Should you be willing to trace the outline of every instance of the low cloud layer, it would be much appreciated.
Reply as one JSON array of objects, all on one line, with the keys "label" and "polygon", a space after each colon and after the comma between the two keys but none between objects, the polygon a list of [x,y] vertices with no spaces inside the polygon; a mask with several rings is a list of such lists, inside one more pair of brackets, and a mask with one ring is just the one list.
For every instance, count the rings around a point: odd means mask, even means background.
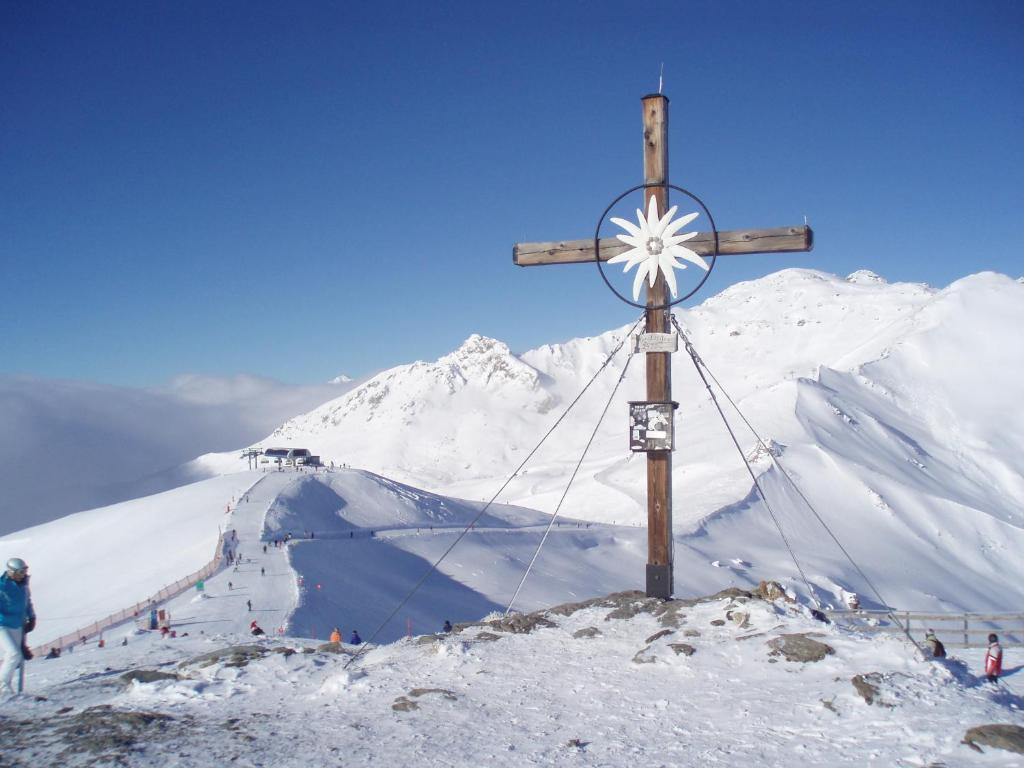
[{"label": "low cloud layer", "polygon": [[232,450],[263,437],[284,421],[346,392],[352,384],[288,385],[270,379],[244,375],[222,378],[184,374],[163,387],[149,390],[23,377],[0,377],[0,486],[5,489],[0,501],[0,534],[45,522],[77,511],[163,490],[190,479],[174,469],[203,452]]}]

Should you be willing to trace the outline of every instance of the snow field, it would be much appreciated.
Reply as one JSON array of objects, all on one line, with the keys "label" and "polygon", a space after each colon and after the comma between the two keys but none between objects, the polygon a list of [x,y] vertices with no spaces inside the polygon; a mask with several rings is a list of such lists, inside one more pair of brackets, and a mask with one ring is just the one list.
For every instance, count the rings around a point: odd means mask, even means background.
[{"label": "snow field", "polygon": [[24,559],[30,566],[32,597],[38,613],[38,626],[29,639],[34,645],[56,638],[146,599],[210,562],[215,554],[219,531],[228,519],[225,510],[233,497],[239,498],[260,476],[256,473],[243,473],[217,477],[155,495],[79,513],[0,538],[0,563],[15,555]]},{"label": "snow field", "polygon": [[[177,663],[223,646],[223,640],[211,638],[138,639],[126,648],[90,649],[35,667],[29,683],[47,699],[18,701],[20,715],[38,723],[69,706],[65,718],[99,703],[116,709],[165,713],[175,720],[120,755],[124,765],[149,765],[157,754],[166,765],[207,765],[233,761],[243,765],[506,765],[575,763],[590,766],[619,766],[635,762],[677,765],[833,766],[838,765],[1019,765],[1018,755],[988,748],[982,755],[959,743],[967,726],[995,722],[1020,722],[1021,698],[978,681],[955,658],[946,663],[920,661],[899,638],[867,638],[816,622],[788,604],[719,599],[680,609],[677,625],[644,612],[612,618],[612,606],[586,608],[569,615],[547,614],[554,627],[538,627],[528,634],[511,634],[481,627],[374,648],[346,669],[347,656],[324,653],[272,653],[237,667],[223,660],[204,667]],[[772,654],[769,642],[785,633],[808,632],[835,651],[818,662],[793,662]],[[176,671],[183,679],[119,685],[120,671],[141,667]],[[879,700],[870,705],[854,690],[851,677],[875,672]],[[40,738],[33,751],[15,755],[40,765],[56,753]],[[268,640],[267,647],[312,648],[306,640]],[[83,755],[66,754],[64,765],[84,765]],[[740,625],[729,611],[748,614]]]}]

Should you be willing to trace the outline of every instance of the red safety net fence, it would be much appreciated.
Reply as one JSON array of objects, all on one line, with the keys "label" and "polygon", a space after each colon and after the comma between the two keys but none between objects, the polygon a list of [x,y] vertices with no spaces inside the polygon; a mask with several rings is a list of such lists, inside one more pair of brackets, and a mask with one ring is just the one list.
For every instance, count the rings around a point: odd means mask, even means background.
[{"label": "red safety net fence", "polygon": [[148,598],[72,632],[32,648],[33,654],[38,657],[42,657],[49,653],[53,648],[64,649],[95,637],[103,632],[128,620],[136,620],[146,615],[158,605],[181,594],[212,575],[220,569],[223,559],[222,549],[224,534],[220,533],[218,539],[214,558],[200,569],[189,575],[163,587],[156,593]]}]

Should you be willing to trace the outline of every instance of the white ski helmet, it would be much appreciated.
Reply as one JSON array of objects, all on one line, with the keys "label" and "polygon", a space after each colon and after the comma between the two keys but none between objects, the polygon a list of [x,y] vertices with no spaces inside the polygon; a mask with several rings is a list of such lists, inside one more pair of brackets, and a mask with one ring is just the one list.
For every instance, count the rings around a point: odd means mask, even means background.
[{"label": "white ski helmet", "polygon": [[28,567],[26,563],[20,558],[15,557],[9,559],[6,564],[7,571],[12,572],[26,571]]}]

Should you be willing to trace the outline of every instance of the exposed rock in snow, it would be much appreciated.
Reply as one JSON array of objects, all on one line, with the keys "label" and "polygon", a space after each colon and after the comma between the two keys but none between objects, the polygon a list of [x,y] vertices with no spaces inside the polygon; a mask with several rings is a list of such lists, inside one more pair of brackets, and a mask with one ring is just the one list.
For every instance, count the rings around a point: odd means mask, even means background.
[{"label": "exposed rock in snow", "polygon": [[820,661],[835,652],[833,648],[827,644],[814,639],[814,633],[794,633],[792,634],[783,634],[769,641],[768,645],[773,649],[771,655],[782,655],[787,661],[804,663]]},{"label": "exposed rock in snow", "polygon": [[992,747],[998,749],[1024,755],[1024,727],[1014,724],[987,724],[973,727],[967,730],[962,742],[981,752],[979,745]]}]

